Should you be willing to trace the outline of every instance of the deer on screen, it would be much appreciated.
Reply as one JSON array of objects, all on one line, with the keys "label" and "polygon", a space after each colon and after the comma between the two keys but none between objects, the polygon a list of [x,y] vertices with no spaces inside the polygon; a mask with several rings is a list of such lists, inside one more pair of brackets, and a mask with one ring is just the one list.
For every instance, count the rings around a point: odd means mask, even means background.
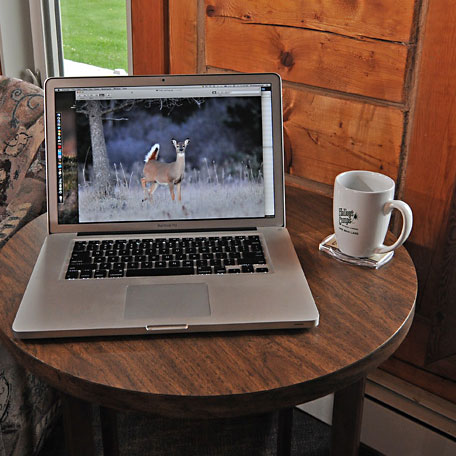
[{"label": "deer on screen", "polygon": [[[174,187],[176,184],[178,200],[181,201],[181,183],[183,178],[185,167],[185,151],[189,142],[188,138],[182,142],[171,139],[176,151],[176,161],[169,163],[165,163],[157,161],[160,148],[158,143],[153,145],[145,158],[145,164],[143,170],[143,177],[140,181],[145,194],[145,199],[149,199],[152,203],[152,196],[159,185],[168,185],[172,201],[176,200],[175,199]],[[149,188],[146,187],[149,183]]]}]

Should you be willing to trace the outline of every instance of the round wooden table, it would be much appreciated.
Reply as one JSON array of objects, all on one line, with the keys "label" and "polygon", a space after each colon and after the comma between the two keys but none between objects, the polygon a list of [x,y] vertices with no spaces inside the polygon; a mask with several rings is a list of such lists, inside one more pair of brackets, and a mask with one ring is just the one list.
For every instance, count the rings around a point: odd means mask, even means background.
[{"label": "round wooden table", "polygon": [[41,216],[20,230],[7,244],[0,253],[1,294],[0,329],[2,340],[22,365],[64,393],[65,429],[71,454],[87,454],[93,448],[91,434],[84,415],[90,402],[101,405],[105,431],[104,436],[105,452],[115,452],[114,409],[142,411],[168,416],[204,418],[238,416],[281,410],[279,422],[279,453],[289,453],[290,411],[292,406],[335,392],[332,437],[333,454],[357,454],[359,440],[365,376],[394,352],[407,334],[413,318],[417,284],[414,266],[406,250],[400,247],[391,262],[378,270],[347,265],[330,258],[318,250],[318,243],[332,231],[331,199],[299,188],[295,185],[287,185],[287,224],[320,313],[320,325],[314,329],[302,330],[124,337],[113,337],[27,341],[15,339],[10,328],[46,232],[46,219]]}]

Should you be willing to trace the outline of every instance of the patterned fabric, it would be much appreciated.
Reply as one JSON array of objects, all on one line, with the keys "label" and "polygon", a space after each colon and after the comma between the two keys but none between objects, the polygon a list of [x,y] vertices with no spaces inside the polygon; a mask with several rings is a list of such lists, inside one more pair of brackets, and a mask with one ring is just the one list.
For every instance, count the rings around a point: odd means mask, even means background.
[{"label": "patterned fabric", "polygon": [[45,210],[45,174],[43,146],[44,137],[43,104],[43,92],[40,88],[26,82],[0,76],[0,246],[23,225],[41,213]]},{"label": "patterned fabric", "polygon": [[[0,76],[0,247],[21,227],[45,210],[46,203],[45,194],[44,137],[43,108],[44,104],[43,91],[38,87],[20,80]],[[31,374],[20,367],[4,346],[0,345],[0,456],[24,456],[34,454],[39,451],[44,439],[49,432],[59,409],[57,393]]]}]

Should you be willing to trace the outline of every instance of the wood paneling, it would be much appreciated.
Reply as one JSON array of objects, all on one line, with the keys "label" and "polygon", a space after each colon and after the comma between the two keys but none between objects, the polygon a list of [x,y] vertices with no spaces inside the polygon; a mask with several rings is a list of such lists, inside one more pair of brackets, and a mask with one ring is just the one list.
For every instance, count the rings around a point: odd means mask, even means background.
[{"label": "wood paneling", "polygon": [[[453,0],[443,0],[439,2],[431,2],[423,50],[412,136],[407,164],[407,170],[404,197],[412,206],[415,212],[420,214],[419,224],[415,224],[410,240],[419,245],[433,249],[446,228],[446,224],[452,193],[456,180],[456,106],[454,102],[456,95],[456,27],[456,9]],[[445,33],[441,32],[446,23]]]},{"label": "wood paneling", "polygon": [[197,72],[197,2],[185,0],[172,0],[169,4],[169,15],[172,19],[169,24],[169,44],[172,51],[169,56],[170,64],[170,73],[175,74],[191,74]]},{"label": "wood paneling", "polygon": [[397,179],[403,128],[403,112],[397,108],[376,105],[354,100],[337,98],[317,93],[311,90],[284,87],[284,136],[289,138],[289,145],[292,149],[286,154],[292,157],[289,169],[291,173],[324,183],[333,184],[335,176],[339,173],[351,169],[363,169],[381,172]]},{"label": "wood paneling", "polygon": [[[456,341],[454,325],[456,320],[455,298],[453,292],[456,273],[456,140],[456,107],[454,101],[456,97],[456,27],[456,8],[453,0],[444,0],[437,2],[430,2],[424,35],[415,110],[408,156],[403,197],[411,206],[414,213],[415,223],[409,241],[409,249],[418,267],[420,290],[418,305],[419,312],[428,318],[431,328],[423,364],[419,367],[425,367],[433,371],[443,372],[437,365],[428,363],[456,353]],[[448,378],[455,378],[450,369],[446,369]]]},{"label": "wood paneling", "polygon": [[247,2],[243,0],[206,0],[206,10],[211,17],[224,17],[235,18],[246,23],[281,25],[322,30],[355,37],[368,37],[401,42],[406,42],[410,41],[414,11],[415,1],[411,0],[297,0],[293,1],[287,0],[257,0],[253,2]]},{"label": "wood paneling", "polygon": [[131,0],[131,18],[133,62],[133,71],[135,75],[158,74],[165,74],[169,72],[169,54],[168,31],[168,0]]},{"label": "wood paneling", "polygon": [[207,15],[206,26],[206,63],[210,66],[238,71],[255,72],[273,71],[279,73],[284,80],[350,93],[399,102],[403,100],[404,84],[407,56],[407,47],[401,44],[380,41],[358,40],[330,33],[291,27],[283,27],[252,24],[229,18],[213,18]]},{"label": "wood paneling", "polygon": [[427,351],[427,361],[430,362],[442,360],[441,365],[432,367],[442,367],[448,376],[456,380],[456,306],[455,308],[456,285],[456,183],[453,189],[453,193],[450,199],[451,204],[449,210],[446,223],[447,227],[444,240],[440,246],[438,253],[440,262],[438,270],[440,274],[436,283],[437,293],[435,306],[433,306],[432,331]]},{"label": "wood paneling", "polygon": [[[456,55],[455,51],[456,41],[456,30],[453,25],[456,21],[456,11],[453,3],[449,0],[436,3],[431,1],[421,66],[421,77],[419,83],[413,129],[407,166],[407,172],[404,196],[419,216],[420,223],[415,225],[409,241],[435,252],[438,244],[445,237],[452,195],[456,180],[456,107],[453,101],[456,96]],[[442,28],[446,23],[448,26],[445,33],[441,33]],[[436,269],[438,258],[435,264],[428,263]],[[438,278],[439,273],[435,271]],[[428,296],[432,302],[432,297]]]}]

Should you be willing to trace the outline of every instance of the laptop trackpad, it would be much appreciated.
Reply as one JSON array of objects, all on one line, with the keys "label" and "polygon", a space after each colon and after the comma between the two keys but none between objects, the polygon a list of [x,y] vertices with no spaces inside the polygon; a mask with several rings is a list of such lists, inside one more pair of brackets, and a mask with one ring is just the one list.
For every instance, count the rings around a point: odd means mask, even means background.
[{"label": "laptop trackpad", "polygon": [[136,319],[149,318],[154,319],[171,318],[181,323],[185,317],[193,317],[208,316],[211,314],[209,302],[208,289],[207,284],[201,283],[181,283],[177,284],[137,285],[127,287],[125,310],[125,319]]}]

